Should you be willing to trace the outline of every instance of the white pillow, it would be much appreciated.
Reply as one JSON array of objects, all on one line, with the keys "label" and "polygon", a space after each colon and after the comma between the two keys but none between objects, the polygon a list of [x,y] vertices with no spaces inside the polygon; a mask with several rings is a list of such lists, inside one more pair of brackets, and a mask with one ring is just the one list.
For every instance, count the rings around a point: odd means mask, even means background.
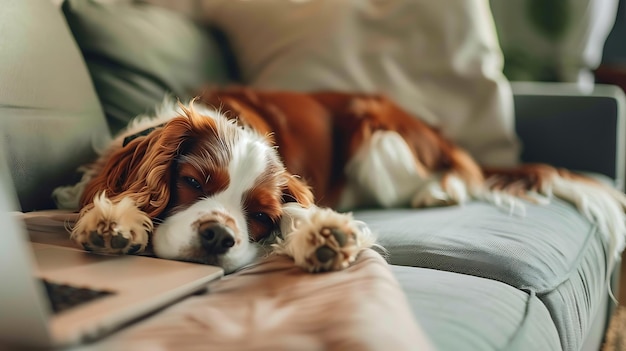
[{"label": "white pillow", "polygon": [[498,42],[488,0],[199,0],[196,14],[201,21],[215,25],[225,32],[235,53],[245,84],[258,88],[306,91],[319,90],[335,90],[385,93],[417,116],[438,127],[449,137],[467,149],[482,164],[497,166],[513,165],[518,161],[518,143],[515,135],[512,98],[509,84],[502,74],[503,58]]}]

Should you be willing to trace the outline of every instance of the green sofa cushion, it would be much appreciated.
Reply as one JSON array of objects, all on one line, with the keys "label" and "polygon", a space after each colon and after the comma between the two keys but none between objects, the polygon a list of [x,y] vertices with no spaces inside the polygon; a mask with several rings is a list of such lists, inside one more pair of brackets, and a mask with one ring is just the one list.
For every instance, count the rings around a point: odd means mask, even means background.
[{"label": "green sofa cushion", "polygon": [[167,93],[184,100],[191,97],[192,92],[205,85],[219,85],[228,81],[228,69],[221,49],[209,30],[196,25],[178,13],[152,5],[123,2],[101,3],[91,0],[68,0],[63,5],[63,11],[79,46],[83,53],[110,126],[114,134],[126,126],[129,120],[140,114],[152,113]]},{"label": "green sofa cushion", "polygon": [[540,350],[561,350],[559,335],[548,310],[536,296],[496,281],[472,276],[434,270],[399,266],[391,266],[392,271],[406,294],[414,315],[420,325],[437,350],[443,351]]},{"label": "green sofa cushion", "polygon": [[606,242],[595,226],[578,213],[570,204],[554,199],[549,206],[526,204],[526,216],[512,215],[490,204],[474,202],[461,206],[417,210],[407,209],[355,211],[355,217],[366,222],[379,237],[379,241],[389,252],[389,262],[398,265],[428,268],[476,276],[502,282],[520,290],[535,294],[550,312],[561,339],[563,350],[579,350],[599,308],[604,308],[601,302],[606,293]]}]

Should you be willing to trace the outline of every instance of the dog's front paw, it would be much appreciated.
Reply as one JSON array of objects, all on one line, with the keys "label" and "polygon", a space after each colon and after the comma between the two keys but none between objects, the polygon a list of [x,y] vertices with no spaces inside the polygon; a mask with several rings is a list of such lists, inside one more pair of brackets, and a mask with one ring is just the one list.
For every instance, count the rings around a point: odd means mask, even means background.
[{"label": "dog's front paw", "polygon": [[309,232],[309,252],[302,256],[303,260],[295,259],[298,264],[311,272],[337,270],[346,268],[356,259],[359,249],[356,243],[358,232],[346,227],[325,227],[321,228],[312,228]]},{"label": "dog's front paw", "polygon": [[146,248],[149,238],[149,234],[153,228],[153,224],[150,218],[142,211],[136,207],[130,198],[124,198],[115,204],[102,193],[94,199],[93,207],[85,211],[81,216],[72,231],[71,238],[86,250],[102,253],[123,254],[132,254],[141,252]]},{"label": "dog's front paw", "polygon": [[374,239],[369,229],[364,223],[354,220],[350,214],[341,214],[328,209],[315,208],[309,209],[302,209],[298,211],[285,211],[284,216],[293,216],[286,219],[289,225],[287,230],[283,225],[284,240],[276,245],[277,252],[291,256],[297,265],[310,272],[316,272],[338,270],[346,268],[352,263],[363,249],[370,247],[374,244]]}]

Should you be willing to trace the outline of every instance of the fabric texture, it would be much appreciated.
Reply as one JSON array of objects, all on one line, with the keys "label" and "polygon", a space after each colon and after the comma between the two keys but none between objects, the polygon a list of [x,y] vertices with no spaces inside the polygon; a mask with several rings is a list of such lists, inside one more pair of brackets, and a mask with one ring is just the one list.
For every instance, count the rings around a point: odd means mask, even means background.
[{"label": "fabric texture", "polygon": [[307,91],[326,90],[384,92],[413,114],[438,127],[448,136],[464,147],[483,164],[504,166],[517,163],[518,146],[514,131],[512,96],[508,82],[502,74],[503,60],[487,0],[451,0],[443,1],[421,0],[326,0],[304,1],[273,0],[255,1],[205,0],[198,4],[201,8],[193,13],[202,21],[214,25],[225,33],[237,58],[243,83],[257,88]]},{"label": "fabric texture", "polygon": [[519,290],[500,282],[473,276],[420,268],[392,266],[392,271],[406,294],[414,314],[423,330],[428,336],[437,350],[489,351],[504,350],[510,351],[543,350],[562,350],[557,331],[548,310],[534,294]]},{"label": "fabric texture", "polygon": [[379,241],[389,252],[390,263],[399,265],[428,268],[476,276],[502,282],[520,290],[535,294],[548,309],[561,338],[563,350],[579,350],[599,308],[604,308],[600,301],[606,292],[606,244],[596,227],[582,217],[573,206],[555,199],[547,206],[526,204],[526,216],[512,215],[492,205],[474,202],[463,206],[420,210],[376,210],[355,212],[356,219],[365,221],[379,237]]},{"label": "fabric texture", "polygon": [[126,126],[129,120],[140,114],[151,113],[167,93],[186,101],[199,88],[206,85],[221,85],[228,81],[228,69],[220,48],[208,29],[201,28],[180,14],[153,5],[122,2],[103,3],[92,0],[68,0],[63,5],[63,11],[86,61],[111,128],[114,133]]},{"label": "fabric texture", "polygon": [[435,350],[412,316],[411,310],[401,289],[383,258],[372,250],[363,252],[354,264],[345,270],[322,274],[310,274],[293,265],[293,261],[284,256],[272,256],[210,284],[208,293],[191,297],[103,341],[87,346],[82,350],[179,350],[194,346],[199,350],[419,350],[424,351]]},{"label": "fabric texture", "polygon": [[109,135],[105,119],[84,61],[59,10],[50,1],[26,0],[11,0],[3,2],[0,14],[0,92],[0,152],[4,152],[23,211],[55,207],[49,195],[56,186],[73,182],[77,166],[92,161],[96,149],[106,143]]}]

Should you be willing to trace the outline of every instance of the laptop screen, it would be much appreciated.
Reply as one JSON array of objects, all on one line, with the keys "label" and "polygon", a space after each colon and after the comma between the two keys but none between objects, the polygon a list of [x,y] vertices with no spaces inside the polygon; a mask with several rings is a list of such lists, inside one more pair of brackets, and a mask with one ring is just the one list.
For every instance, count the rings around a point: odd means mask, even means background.
[{"label": "laptop screen", "polygon": [[0,304],[0,343],[11,342],[22,343],[27,339],[31,345],[49,345],[51,340],[47,325],[49,310],[49,305],[43,298],[43,288],[34,278],[34,260],[32,252],[27,240],[27,233],[22,222],[14,212],[18,208],[17,199],[3,154],[0,152],[0,233],[2,240],[0,247]]}]

